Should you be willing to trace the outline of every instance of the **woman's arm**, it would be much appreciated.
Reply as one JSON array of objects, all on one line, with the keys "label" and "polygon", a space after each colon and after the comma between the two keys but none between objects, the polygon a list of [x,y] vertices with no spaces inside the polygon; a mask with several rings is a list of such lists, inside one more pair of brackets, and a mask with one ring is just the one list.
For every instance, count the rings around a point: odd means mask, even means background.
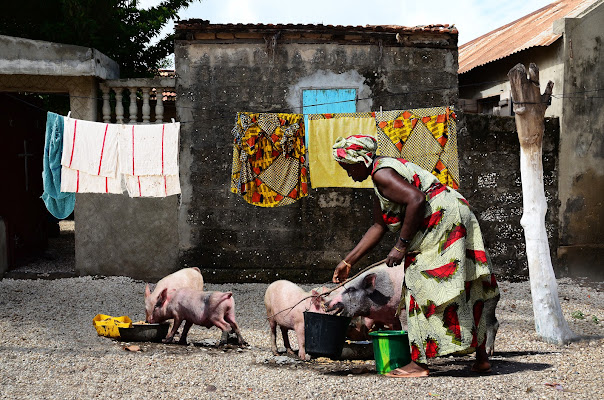
[{"label": "woman's arm", "polygon": [[400,239],[404,239],[410,241],[416,234],[424,218],[425,204],[425,194],[409,183],[391,168],[384,168],[377,171],[373,176],[373,180],[374,184],[383,196],[392,201],[406,206],[405,213],[401,229],[399,233],[399,237],[388,255],[386,262],[389,267],[400,264],[407,252],[409,243]]},{"label": "woman's arm", "polygon": [[387,228],[386,227],[381,216],[381,210],[379,200],[375,196],[373,206],[373,218],[374,222],[351,252],[347,254],[343,261],[339,263],[334,272],[333,278],[333,282],[338,283],[344,281],[349,275],[351,267],[363,257],[368,252],[378,244],[385,233]]}]

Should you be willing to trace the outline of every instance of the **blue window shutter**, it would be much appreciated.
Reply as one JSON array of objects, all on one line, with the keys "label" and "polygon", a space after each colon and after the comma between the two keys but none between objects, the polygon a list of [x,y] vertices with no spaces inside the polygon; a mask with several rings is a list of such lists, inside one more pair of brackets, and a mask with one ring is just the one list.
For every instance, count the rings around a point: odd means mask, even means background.
[{"label": "blue window shutter", "polygon": [[[308,89],[303,91],[303,112],[305,120],[305,126],[308,126],[308,114],[341,113],[352,113],[356,112],[356,89]],[[308,148],[308,136],[305,136],[305,143]]]}]

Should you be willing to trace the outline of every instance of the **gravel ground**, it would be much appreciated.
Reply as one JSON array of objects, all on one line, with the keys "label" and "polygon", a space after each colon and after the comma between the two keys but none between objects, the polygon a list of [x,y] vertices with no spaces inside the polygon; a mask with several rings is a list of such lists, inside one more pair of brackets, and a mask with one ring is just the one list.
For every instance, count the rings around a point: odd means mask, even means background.
[{"label": "gravel ground", "polygon": [[[208,290],[232,290],[236,301],[238,323],[250,348],[217,348],[208,344],[221,336],[217,328],[207,329],[195,326],[189,331],[189,346],[140,343],[141,351],[132,353],[123,348],[130,344],[98,336],[91,321],[98,312],[115,316],[128,315],[135,321],[144,319],[143,291],[145,283],[124,277],[78,277],[50,280],[3,279],[0,283],[0,399],[63,399],[118,398],[122,399],[271,398],[387,399],[391,398],[440,399],[604,399],[603,363],[604,359],[604,322],[595,322],[604,319],[604,293],[597,286],[585,287],[577,281],[559,279],[559,292],[565,317],[575,333],[591,337],[566,346],[556,346],[539,341],[535,333],[528,282],[501,282],[502,297],[497,314],[501,324],[497,338],[492,375],[476,376],[469,371],[473,356],[439,358],[431,363],[431,376],[427,378],[394,379],[375,374],[374,361],[333,361],[321,358],[306,363],[287,357],[272,357],[263,301],[266,284],[205,285]],[[585,319],[576,319],[577,312],[581,312]]]}]

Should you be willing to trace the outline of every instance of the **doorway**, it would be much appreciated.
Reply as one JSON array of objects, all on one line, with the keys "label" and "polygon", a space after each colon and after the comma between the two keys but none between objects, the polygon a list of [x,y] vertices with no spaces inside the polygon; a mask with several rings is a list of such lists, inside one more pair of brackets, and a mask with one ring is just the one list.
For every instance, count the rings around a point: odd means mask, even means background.
[{"label": "doorway", "polygon": [[69,109],[69,96],[65,94],[0,93],[0,134],[2,142],[0,149],[0,178],[3,183],[2,196],[0,196],[0,213],[6,224],[6,245],[8,257],[8,268],[7,277],[42,277],[58,274],[72,277],[75,273],[75,228],[72,215],[64,221],[59,221],[48,212],[41,198],[43,191],[42,173],[45,138],[46,110],[65,115]]}]

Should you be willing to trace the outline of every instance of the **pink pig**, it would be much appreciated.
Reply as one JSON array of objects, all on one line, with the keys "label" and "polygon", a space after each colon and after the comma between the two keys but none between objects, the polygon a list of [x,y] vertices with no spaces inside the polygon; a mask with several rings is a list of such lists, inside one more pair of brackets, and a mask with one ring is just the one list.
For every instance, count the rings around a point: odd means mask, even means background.
[{"label": "pink pig", "polygon": [[203,290],[203,278],[199,268],[194,267],[190,268],[185,268],[175,272],[161,279],[157,284],[151,293],[148,283],[145,288],[145,305],[146,321],[149,322],[149,318],[158,299],[159,294],[165,289],[168,288],[168,294],[172,293],[177,289],[185,287],[193,288],[199,290]]},{"label": "pink pig", "polygon": [[[322,297],[309,297],[310,296],[317,296],[323,292],[325,288],[314,289],[309,292],[305,292],[302,288],[291,282],[286,280],[279,280],[270,284],[265,293],[265,304],[271,332],[271,349],[274,355],[278,355],[276,340],[276,330],[278,325],[280,327],[284,344],[288,354],[294,354],[289,341],[288,330],[295,330],[299,348],[298,353],[299,359],[306,360],[305,345],[304,320],[303,312],[307,310],[313,312],[325,313],[322,307],[323,301]],[[305,297],[309,298],[302,301]]]},{"label": "pink pig", "polygon": [[206,292],[189,288],[181,288],[170,294],[167,287],[160,292],[157,302],[149,318],[149,323],[158,323],[170,319],[175,319],[171,330],[163,341],[165,343],[171,343],[182,321],[186,319],[186,322],[178,344],[186,344],[187,333],[193,324],[199,325],[208,328],[215,326],[223,331],[220,344],[226,344],[228,335],[232,330],[237,336],[239,345],[247,345],[241,334],[235,319],[235,304],[231,292]]}]

